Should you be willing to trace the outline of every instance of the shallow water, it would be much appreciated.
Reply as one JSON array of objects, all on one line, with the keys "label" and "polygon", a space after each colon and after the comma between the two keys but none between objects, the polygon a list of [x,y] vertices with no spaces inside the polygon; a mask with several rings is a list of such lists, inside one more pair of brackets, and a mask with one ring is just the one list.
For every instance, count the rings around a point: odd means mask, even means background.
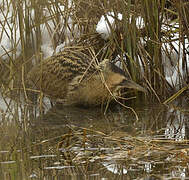
[{"label": "shallow water", "polygon": [[143,179],[147,180],[158,179],[189,179],[189,124],[188,115],[189,111],[187,102],[181,100],[169,106],[158,105],[151,105],[135,106],[135,110],[138,116],[138,120],[131,110],[118,106],[113,110],[109,110],[105,116],[100,108],[91,108],[65,107],[57,105],[49,109],[45,114],[32,119],[28,115],[27,107],[13,105],[8,108],[12,113],[5,109],[1,109],[0,138],[0,179],[20,179],[99,179],[103,180],[108,179]]}]

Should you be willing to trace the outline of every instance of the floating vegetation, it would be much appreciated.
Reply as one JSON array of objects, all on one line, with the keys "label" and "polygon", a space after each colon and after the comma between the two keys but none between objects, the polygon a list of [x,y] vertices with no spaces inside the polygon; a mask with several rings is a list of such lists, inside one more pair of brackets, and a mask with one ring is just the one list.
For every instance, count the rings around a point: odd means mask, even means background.
[{"label": "floating vegetation", "polygon": [[[188,157],[188,144],[189,140],[183,140],[177,141],[163,138],[139,137],[134,137],[122,132],[122,133],[115,132],[111,135],[106,135],[105,133],[98,131],[93,130],[95,129],[90,129],[78,127],[71,127],[71,132],[62,136],[62,141],[58,145],[58,149],[65,159],[74,163],[83,163],[88,161],[93,162],[97,160],[106,161],[114,161],[118,160],[131,161],[136,163],[140,162],[143,158],[150,157],[151,159],[162,160],[164,157],[171,156],[173,157],[168,161],[183,161],[188,162],[189,158]],[[161,157],[159,156],[161,153]]]},{"label": "floating vegetation", "polygon": [[[188,156],[189,150],[187,117],[187,109],[174,107],[168,109],[158,106],[153,107],[143,106],[136,111],[139,116],[139,120],[137,122],[132,112],[127,111],[123,111],[108,113],[105,117],[99,109],[66,108],[54,107],[48,111],[45,115],[33,121],[29,121],[30,125],[25,126],[23,121],[17,122],[13,125],[13,121],[1,124],[1,145],[0,149],[1,161],[1,168],[12,177],[15,177],[7,170],[17,167],[18,171],[23,173],[27,178],[31,175],[36,175],[36,177],[52,177],[52,172],[55,171],[56,177],[67,176],[91,176],[96,174],[101,177],[109,178],[113,176],[122,177],[145,177],[148,175],[154,175],[158,177],[174,177],[172,173],[179,173],[175,176],[180,178],[184,171],[186,178],[188,175],[187,165],[189,161]],[[22,171],[22,165],[26,166]],[[18,178],[21,175],[16,174]]]}]

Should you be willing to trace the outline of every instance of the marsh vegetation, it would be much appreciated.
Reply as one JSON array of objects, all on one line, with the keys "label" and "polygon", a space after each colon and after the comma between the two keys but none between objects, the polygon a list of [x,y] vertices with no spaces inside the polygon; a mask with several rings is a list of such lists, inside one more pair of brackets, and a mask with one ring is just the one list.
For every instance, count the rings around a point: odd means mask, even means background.
[{"label": "marsh vegetation", "polygon": [[[102,1],[96,0],[59,0],[0,0],[0,84],[1,88],[0,107],[0,179],[17,179],[63,177],[76,177],[81,180],[83,176],[94,179],[107,178],[120,178],[124,176],[129,179],[138,178],[158,178],[189,178],[188,140],[189,132],[188,111],[188,86],[189,78],[188,74],[189,62],[189,4],[187,0],[174,1],[168,0],[106,0]],[[27,75],[34,66],[39,65],[47,58],[63,50],[65,46],[70,44],[83,44],[89,46],[94,57],[100,61],[107,58],[126,72],[131,79],[145,88],[149,92],[145,94],[134,92],[126,93],[120,104],[111,109],[104,115],[104,109],[99,108],[89,109],[79,109],[75,107],[63,107],[59,105],[53,106],[50,100],[42,91],[30,88],[27,83]],[[30,99],[33,93],[38,94],[33,103]],[[171,167],[164,169],[165,165]]]}]

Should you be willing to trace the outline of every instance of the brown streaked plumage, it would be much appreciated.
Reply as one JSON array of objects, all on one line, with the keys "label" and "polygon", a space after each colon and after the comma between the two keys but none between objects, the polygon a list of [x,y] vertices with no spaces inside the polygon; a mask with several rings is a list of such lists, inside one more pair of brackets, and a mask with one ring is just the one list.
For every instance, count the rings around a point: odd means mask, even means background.
[{"label": "brown streaked plumage", "polygon": [[30,72],[28,76],[30,83],[35,89],[42,90],[43,93],[49,96],[54,99],[61,99],[67,104],[97,105],[103,104],[109,100],[113,99],[112,95],[117,96],[119,93],[120,89],[124,87],[137,89],[141,91],[145,91],[143,88],[125,76],[124,72],[119,68],[107,60],[98,63],[95,59],[91,54],[91,50],[87,48],[80,46],[75,47],[65,47],[64,51],[45,60],[40,64],[33,68]]}]

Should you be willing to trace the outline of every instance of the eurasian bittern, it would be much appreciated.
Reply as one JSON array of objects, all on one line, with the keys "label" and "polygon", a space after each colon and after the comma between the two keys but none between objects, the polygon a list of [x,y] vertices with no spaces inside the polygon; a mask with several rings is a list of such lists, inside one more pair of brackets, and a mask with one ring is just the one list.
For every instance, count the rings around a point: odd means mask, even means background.
[{"label": "eurasian bittern", "polygon": [[62,99],[67,104],[97,105],[103,104],[115,98],[120,95],[119,93],[121,89],[126,88],[131,88],[136,89],[140,91],[145,91],[145,89],[128,78],[122,70],[108,60],[106,59],[99,63],[96,60],[92,55],[91,50],[83,47],[77,46],[75,47],[65,47],[63,51],[58,54],[51,57],[45,60],[40,64],[33,68],[30,72],[28,76],[30,80],[36,89],[41,90],[45,94],[49,96],[54,99]]}]

